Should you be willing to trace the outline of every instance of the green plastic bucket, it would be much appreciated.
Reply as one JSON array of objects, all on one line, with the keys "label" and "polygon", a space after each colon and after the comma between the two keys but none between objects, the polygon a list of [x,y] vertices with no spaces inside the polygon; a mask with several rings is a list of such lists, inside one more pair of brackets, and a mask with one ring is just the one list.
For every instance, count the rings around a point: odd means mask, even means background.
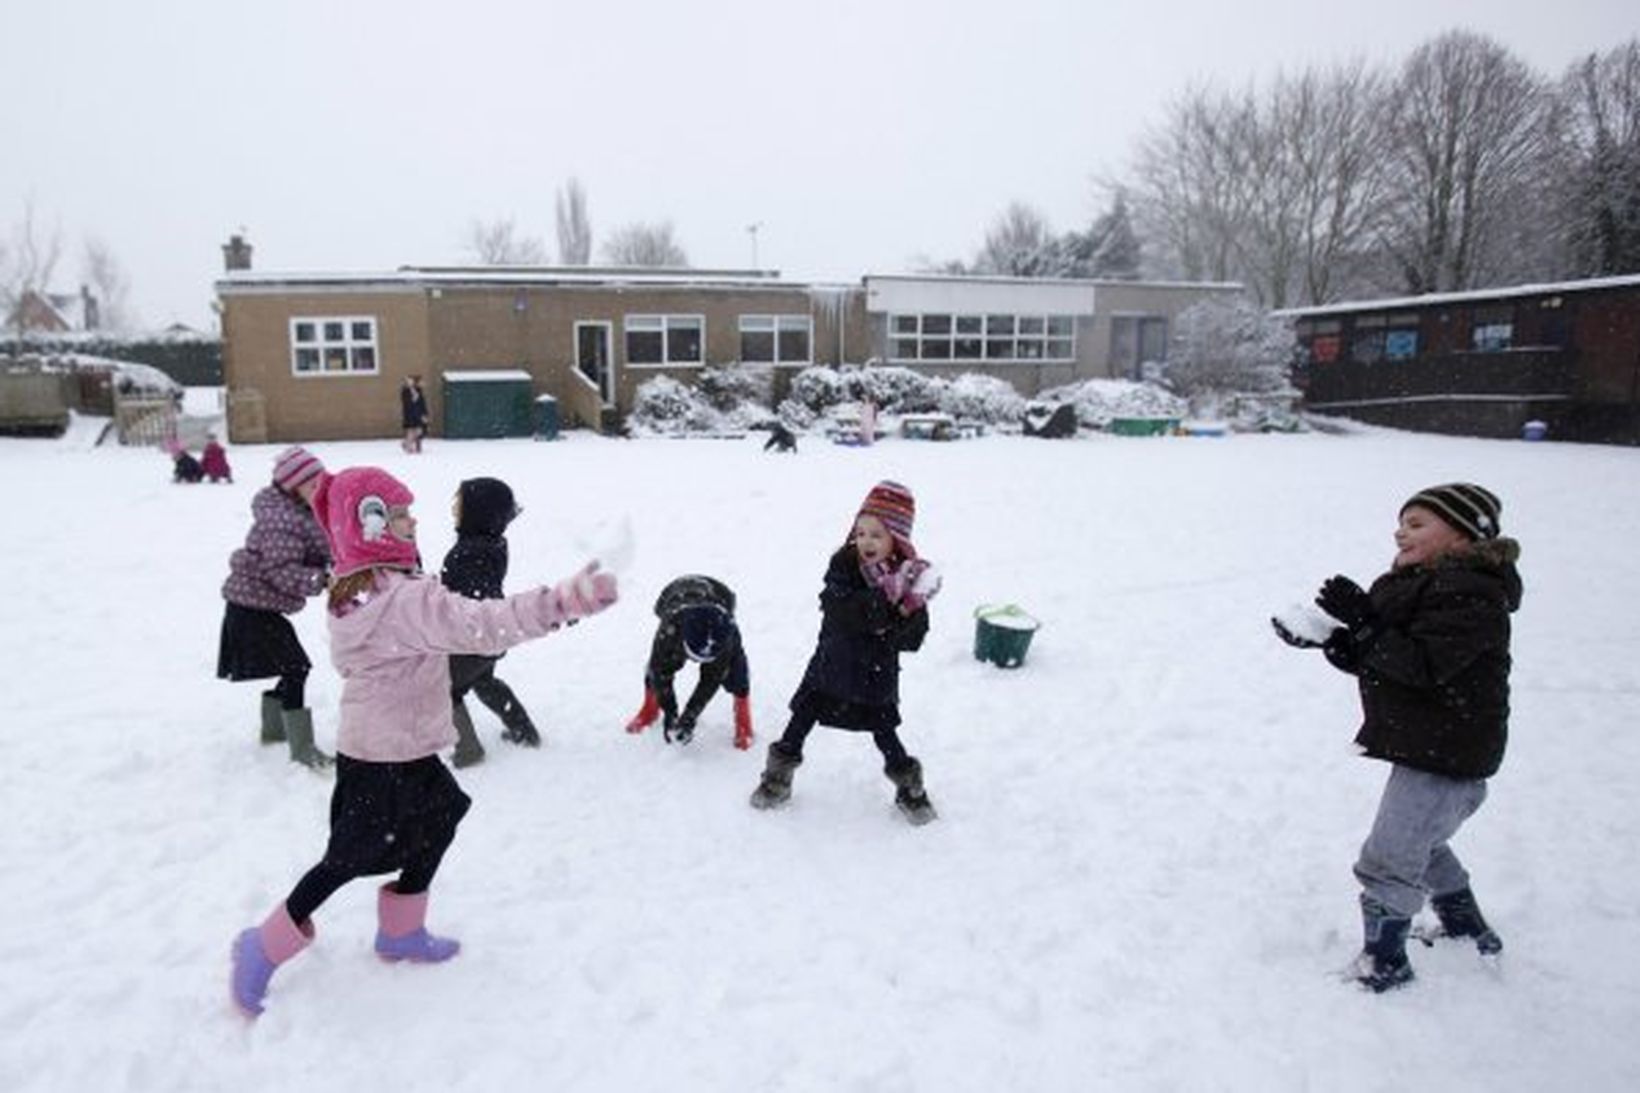
[{"label": "green plastic bucket", "polygon": [[1001,605],[983,605],[974,611],[976,622],[974,653],[976,660],[989,662],[1001,668],[1017,668],[1023,664],[1035,632],[1040,626],[1040,622],[1015,604]]}]

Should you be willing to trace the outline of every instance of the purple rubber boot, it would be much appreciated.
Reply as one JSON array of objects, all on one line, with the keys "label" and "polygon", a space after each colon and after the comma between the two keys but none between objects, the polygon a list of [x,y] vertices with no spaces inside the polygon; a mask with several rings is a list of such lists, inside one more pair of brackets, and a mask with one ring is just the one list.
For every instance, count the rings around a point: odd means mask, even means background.
[{"label": "purple rubber boot", "polygon": [[429,895],[425,892],[408,895],[398,893],[388,884],[378,889],[378,914],[379,926],[375,941],[375,950],[384,961],[394,962],[406,960],[419,963],[445,962],[460,951],[460,941],[429,934],[424,925]]},{"label": "purple rubber boot", "polygon": [[230,990],[234,1003],[245,1016],[253,1018],[261,1013],[270,978],[276,969],[308,946],[316,933],[311,922],[298,926],[291,919],[282,901],[261,925],[244,930],[236,938],[232,947]]}]

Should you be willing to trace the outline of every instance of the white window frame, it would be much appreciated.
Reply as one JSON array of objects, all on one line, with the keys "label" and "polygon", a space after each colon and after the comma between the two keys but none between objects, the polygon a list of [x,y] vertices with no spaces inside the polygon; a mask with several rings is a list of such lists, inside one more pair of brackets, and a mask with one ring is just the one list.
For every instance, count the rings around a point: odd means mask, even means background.
[{"label": "white window frame", "polygon": [[[752,314],[739,316],[737,328],[741,336],[740,357],[743,362],[779,366],[802,367],[812,364],[814,341],[812,316],[800,314]],[[746,356],[744,338],[747,333],[761,333],[771,335],[772,359],[762,360]],[[804,337],[806,351],[802,356],[785,357],[782,351],[784,339],[782,335],[790,336],[800,332]]]},{"label": "white window frame", "polygon": [[[1076,316],[1058,313],[992,311],[988,312],[891,312],[888,324],[888,357],[896,363],[917,364],[1030,365],[1074,363],[1076,359]],[[1050,332],[1057,322],[1069,328],[1065,336]],[[1039,350],[1035,355],[1021,349],[1022,342]],[[1061,353],[1051,353],[1049,347],[1060,347]]]},{"label": "white window frame", "polygon": [[[704,314],[658,314],[644,313],[624,315],[622,321],[622,356],[628,368],[704,367],[706,360],[707,330]],[[662,338],[662,359],[658,361],[632,361],[629,350],[629,337],[633,332],[660,333]],[[673,352],[673,331],[692,327],[698,334],[699,356],[692,359],[675,358]]]},{"label": "white window frame", "polygon": [[[376,375],[381,373],[381,323],[374,315],[290,316],[288,324],[291,375],[301,378],[328,378]],[[332,351],[343,354],[346,366],[336,369],[326,367],[327,358]],[[355,367],[354,362],[359,351],[369,349],[371,363],[370,367]],[[342,337],[331,339],[325,332],[326,324],[342,325]],[[304,368],[301,363],[305,351],[317,354],[315,367]],[[312,325],[315,337],[304,340],[298,336],[302,325]],[[369,335],[362,338],[355,335],[355,324],[368,324]]]}]

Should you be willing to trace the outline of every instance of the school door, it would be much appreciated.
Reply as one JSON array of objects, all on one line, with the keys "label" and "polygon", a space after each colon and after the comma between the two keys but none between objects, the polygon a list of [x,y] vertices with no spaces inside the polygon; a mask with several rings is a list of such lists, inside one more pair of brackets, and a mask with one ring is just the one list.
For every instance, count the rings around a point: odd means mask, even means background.
[{"label": "school door", "polygon": [[576,360],[578,369],[599,391],[603,406],[607,408],[614,405],[614,379],[611,364],[611,349],[612,325],[607,322],[578,322],[575,327],[576,349]]}]

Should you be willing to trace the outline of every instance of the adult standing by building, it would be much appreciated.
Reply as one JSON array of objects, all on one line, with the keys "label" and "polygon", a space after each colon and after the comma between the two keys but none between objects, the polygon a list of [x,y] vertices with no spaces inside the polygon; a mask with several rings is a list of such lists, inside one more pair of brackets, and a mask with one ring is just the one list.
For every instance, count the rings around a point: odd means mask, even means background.
[{"label": "adult standing by building", "polygon": [[400,391],[402,424],[404,431],[403,448],[408,453],[420,453],[422,440],[425,435],[428,414],[425,395],[421,387],[419,374],[406,377]]}]

